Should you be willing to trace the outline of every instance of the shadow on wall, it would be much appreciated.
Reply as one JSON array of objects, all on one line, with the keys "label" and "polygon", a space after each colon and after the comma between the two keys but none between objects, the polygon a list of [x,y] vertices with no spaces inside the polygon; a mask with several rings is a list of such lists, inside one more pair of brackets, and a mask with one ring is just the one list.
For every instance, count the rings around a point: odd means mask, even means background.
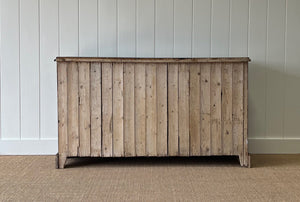
[{"label": "shadow on wall", "polygon": [[268,64],[267,66],[263,63],[252,61],[249,65],[249,91],[248,104],[249,120],[248,124],[249,132],[249,138],[280,138],[278,139],[287,138],[300,138],[300,76],[299,67],[295,67],[296,71],[292,74],[291,71],[285,71],[284,65],[281,66],[277,64]]}]

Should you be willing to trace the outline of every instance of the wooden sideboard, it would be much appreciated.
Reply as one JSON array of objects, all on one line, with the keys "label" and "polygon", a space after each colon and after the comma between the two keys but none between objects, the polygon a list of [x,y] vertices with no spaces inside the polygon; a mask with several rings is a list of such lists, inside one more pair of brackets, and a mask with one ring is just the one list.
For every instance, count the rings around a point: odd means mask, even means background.
[{"label": "wooden sideboard", "polygon": [[67,157],[122,157],[145,156],[197,156],[234,155],[239,157],[241,166],[250,166],[250,158],[248,152],[247,130],[248,80],[248,66],[249,58],[105,58],[70,57],[57,57],[58,120],[59,150],[57,157],[57,168],[64,168]]}]

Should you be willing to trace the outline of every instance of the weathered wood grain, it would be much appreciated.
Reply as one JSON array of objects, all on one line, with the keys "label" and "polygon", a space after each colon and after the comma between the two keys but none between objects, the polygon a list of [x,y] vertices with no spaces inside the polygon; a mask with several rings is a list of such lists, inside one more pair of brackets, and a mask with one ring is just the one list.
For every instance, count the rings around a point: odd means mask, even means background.
[{"label": "weathered wood grain", "polygon": [[235,57],[213,58],[133,58],[123,57],[125,58],[120,57],[116,58],[117,57],[57,57],[56,60],[58,62],[97,62],[110,63],[114,62],[121,63],[152,63],[150,64],[159,63],[173,63],[177,64],[182,63],[209,63],[224,62],[228,63],[243,62],[247,62],[251,60],[247,57],[239,57],[235,58]]},{"label": "weathered wood grain", "polygon": [[230,155],[234,154],[233,153],[233,146],[232,125],[232,64],[228,64],[224,63],[222,65],[222,128],[223,148],[223,154]]},{"label": "weathered wood grain", "polygon": [[146,67],[146,155],[151,156],[156,156],[157,152],[156,150],[157,130],[157,118],[156,97],[156,91],[157,93],[156,86],[156,65],[152,64],[147,64]]},{"label": "weathered wood grain", "polygon": [[200,116],[201,114],[200,120],[200,124],[201,130],[200,134],[201,134],[200,138],[201,144],[201,155],[210,155],[211,153],[211,135],[210,128],[211,130],[210,115],[210,76],[211,64],[207,63],[203,63],[205,64],[201,64],[201,89],[200,94],[201,92],[200,109]]},{"label": "weathered wood grain", "polygon": [[248,63],[244,63],[244,72],[243,70],[244,80],[243,97],[244,101],[243,105],[244,111],[244,124],[243,133],[244,143],[244,147],[243,156],[244,166],[248,166],[249,167],[251,166],[250,157],[248,153]]},{"label": "weathered wood grain", "polygon": [[178,141],[178,64],[168,64],[168,122],[168,155],[171,156],[176,156],[179,154]]},{"label": "weathered wood grain", "polygon": [[67,64],[63,62],[59,62],[61,63],[58,63],[57,72],[57,79],[58,101],[58,147],[59,155],[58,160],[59,168],[64,168],[65,163],[68,155],[68,113],[67,108],[68,110],[67,98]]},{"label": "weathered wood grain", "polygon": [[232,75],[233,80],[232,97],[232,121],[233,127],[232,131],[233,135],[233,153],[243,159],[243,110],[244,112],[243,105],[243,76],[244,78],[243,71],[243,63],[235,63],[237,64],[233,64],[232,71],[233,77]]},{"label": "weathered wood grain", "polygon": [[79,65],[79,117],[79,132],[80,136],[79,147],[79,156],[90,156],[90,128],[91,124],[90,115],[90,63],[83,62],[77,65]]},{"label": "weathered wood grain", "polygon": [[101,120],[102,112],[101,110],[102,100],[101,96],[102,92],[101,83],[101,63],[91,63],[91,84],[90,82],[91,88],[91,156],[101,156],[101,144],[102,128],[101,124],[102,124]]},{"label": "weathered wood grain", "polygon": [[[110,58],[94,58],[90,64],[84,57],[78,60],[71,58],[59,58],[59,61],[70,61],[68,62],[58,62],[57,74],[59,137],[58,167],[63,168],[67,157],[86,156],[101,157],[124,156],[196,156],[219,155],[238,155],[242,166],[250,166],[250,160],[248,152],[247,130],[248,102],[248,65],[246,60],[242,62],[221,60],[157,59],[143,59],[135,61],[129,58],[114,59]],[[111,60],[113,63],[102,62]]]},{"label": "weathered wood grain", "polygon": [[124,139],[123,130],[123,82],[123,64],[121,63],[113,63],[113,156],[118,156],[116,157],[123,156],[124,154],[124,147],[123,143]]},{"label": "weathered wood grain", "polygon": [[136,142],[135,140],[136,154],[138,156],[145,156],[146,152],[145,148],[147,147],[145,146],[146,142],[146,92],[145,83],[146,81],[145,64],[136,64],[135,67],[134,79],[135,89],[135,117],[135,132]]},{"label": "weathered wood grain", "polygon": [[134,114],[134,107],[135,103],[134,94],[135,90],[134,89],[134,75],[135,69],[134,64],[129,63],[125,63],[127,64],[124,64],[124,148],[125,156],[135,156],[135,141]]},{"label": "weathered wood grain", "polygon": [[67,83],[68,87],[67,88],[67,95],[68,109],[67,107],[68,115],[68,148],[69,152],[68,155],[71,156],[76,156],[78,155],[79,143],[79,112],[78,108],[79,108],[78,104],[79,96],[78,92],[79,88],[79,80],[78,67],[77,63],[73,62],[67,64]]},{"label": "weathered wood grain", "polygon": [[211,90],[210,94],[211,98],[211,147],[211,154],[214,155],[221,155],[222,153],[222,149],[221,118],[221,63],[214,63],[216,64],[212,64],[211,71]]},{"label": "weathered wood grain", "polygon": [[179,119],[179,154],[182,156],[188,156],[189,154],[189,68],[187,64],[180,64],[179,67],[179,101],[178,105]]},{"label": "weathered wood grain", "polygon": [[160,156],[166,156],[167,154],[167,139],[168,141],[167,132],[167,64],[157,64],[157,94],[157,155]]},{"label": "weathered wood grain", "polygon": [[200,64],[191,64],[190,67],[190,91],[189,95],[190,103],[189,113],[190,119],[189,123],[190,135],[190,156],[199,156],[200,154],[200,89],[201,73]]},{"label": "weathered wood grain", "polygon": [[112,156],[112,102],[113,104],[112,95],[112,63],[102,63],[102,155],[106,157],[108,157]]}]

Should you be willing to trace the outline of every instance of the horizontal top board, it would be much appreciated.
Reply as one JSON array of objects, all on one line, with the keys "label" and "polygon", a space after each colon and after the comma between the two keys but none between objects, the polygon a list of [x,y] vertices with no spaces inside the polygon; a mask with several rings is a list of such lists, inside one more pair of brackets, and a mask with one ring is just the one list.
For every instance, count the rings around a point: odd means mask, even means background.
[{"label": "horizontal top board", "polygon": [[208,58],[132,58],[112,57],[58,57],[54,60],[57,62],[108,62],[129,63],[206,63],[227,62],[231,62],[229,63],[238,62],[247,62],[251,61],[249,57],[240,57]]}]

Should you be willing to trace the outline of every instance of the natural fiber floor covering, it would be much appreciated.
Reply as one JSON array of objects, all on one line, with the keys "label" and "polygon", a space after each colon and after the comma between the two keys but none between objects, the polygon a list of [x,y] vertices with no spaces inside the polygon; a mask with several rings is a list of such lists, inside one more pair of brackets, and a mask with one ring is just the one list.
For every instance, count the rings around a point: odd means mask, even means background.
[{"label": "natural fiber floor covering", "polygon": [[130,158],[122,159],[118,158],[74,159],[68,159],[67,168],[62,170],[55,169],[55,156],[0,156],[0,201],[300,201],[300,155],[253,155],[252,160],[252,168],[242,168],[235,157],[160,158]]}]

